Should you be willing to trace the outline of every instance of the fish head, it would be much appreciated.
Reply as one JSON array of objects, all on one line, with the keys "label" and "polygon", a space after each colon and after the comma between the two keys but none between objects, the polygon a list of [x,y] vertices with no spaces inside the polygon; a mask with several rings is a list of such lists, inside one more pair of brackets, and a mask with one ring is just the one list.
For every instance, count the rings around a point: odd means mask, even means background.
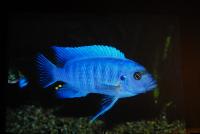
[{"label": "fish head", "polygon": [[157,83],[156,81],[150,73],[141,65],[137,63],[133,62],[130,66],[126,66],[128,67],[124,70],[124,72],[120,77],[121,82],[122,90],[123,91],[130,94],[129,95],[129,96],[133,96],[141,93],[145,93],[145,92],[153,90],[157,85]]}]

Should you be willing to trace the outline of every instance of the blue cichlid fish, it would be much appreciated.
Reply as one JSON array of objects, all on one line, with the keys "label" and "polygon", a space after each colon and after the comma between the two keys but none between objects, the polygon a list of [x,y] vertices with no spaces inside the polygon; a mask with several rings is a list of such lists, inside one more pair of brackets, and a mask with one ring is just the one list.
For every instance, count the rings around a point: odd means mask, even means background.
[{"label": "blue cichlid fish", "polygon": [[40,54],[38,55],[37,59],[39,74],[39,80],[41,85],[46,88],[57,81],[61,81],[65,83],[62,87],[56,90],[56,93],[59,98],[70,98],[83,97],[90,93],[96,93],[106,95],[102,102],[102,106],[100,111],[91,119],[91,122],[101,115],[107,111],[116,103],[119,98],[131,97],[147,91],[151,90],[156,87],[156,82],[152,76],[147,71],[143,66],[133,61],[126,58],[122,52],[113,47],[100,45],[94,45],[90,46],[74,47],[75,48],[67,47],[59,47],[53,46],[52,49],[54,50],[57,63],[57,66],[48,60],[44,55]]},{"label": "blue cichlid fish", "polygon": [[26,86],[27,88],[27,86],[29,82],[27,78],[27,77],[24,76],[21,71],[14,69],[9,69],[8,74],[8,83],[10,84],[14,84],[18,83],[18,87],[19,85],[20,89],[24,89]]}]

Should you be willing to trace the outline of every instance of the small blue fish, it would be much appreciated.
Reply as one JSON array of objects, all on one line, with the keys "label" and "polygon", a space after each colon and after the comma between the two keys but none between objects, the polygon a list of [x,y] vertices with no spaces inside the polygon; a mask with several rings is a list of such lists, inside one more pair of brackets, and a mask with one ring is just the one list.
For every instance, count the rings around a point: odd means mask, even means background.
[{"label": "small blue fish", "polygon": [[38,55],[37,59],[39,74],[39,79],[40,83],[45,89],[57,81],[61,81],[65,83],[61,88],[57,88],[56,93],[59,98],[70,98],[83,97],[90,93],[102,94],[106,96],[103,98],[101,110],[91,119],[91,122],[101,115],[107,111],[116,103],[119,98],[131,97],[151,90],[157,86],[156,82],[150,73],[149,74],[143,66],[133,61],[126,58],[122,52],[113,47],[109,46],[97,45],[92,46],[86,46],[70,48],[71,47],[59,47],[53,46],[52,48],[54,51],[57,64],[55,65],[47,59],[44,55],[40,54]]},{"label": "small blue fish", "polygon": [[14,69],[9,69],[8,74],[8,83],[10,84],[14,84],[18,83],[18,85],[20,89],[24,89],[28,84],[29,82],[25,76],[23,75],[21,71]]}]

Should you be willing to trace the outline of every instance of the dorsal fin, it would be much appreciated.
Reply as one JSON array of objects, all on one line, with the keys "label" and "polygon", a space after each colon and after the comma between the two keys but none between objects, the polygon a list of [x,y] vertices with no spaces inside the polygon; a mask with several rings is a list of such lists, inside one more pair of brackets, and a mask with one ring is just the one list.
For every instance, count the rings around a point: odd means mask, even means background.
[{"label": "dorsal fin", "polygon": [[99,57],[110,57],[125,58],[124,54],[115,48],[110,46],[98,45],[93,45],[91,46],[72,47],[62,47],[52,46],[53,49],[55,53],[56,59],[59,65],[60,64],[65,64],[65,62],[66,62],[73,59],[82,58]]}]

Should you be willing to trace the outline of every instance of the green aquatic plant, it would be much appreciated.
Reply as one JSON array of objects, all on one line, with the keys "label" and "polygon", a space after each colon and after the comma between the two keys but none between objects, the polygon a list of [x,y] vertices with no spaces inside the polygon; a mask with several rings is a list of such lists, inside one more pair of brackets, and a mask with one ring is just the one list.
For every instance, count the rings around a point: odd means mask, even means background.
[{"label": "green aquatic plant", "polygon": [[47,134],[45,133],[57,134],[61,133],[72,134],[88,134],[96,133],[98,134],[98,131],[101,131],[101,127],[102,121],[97,121],[92,124],[88,124],[89,120],[86,118],[62,118],[56,117],[53,113],[54,110],[50,109],[46,110],[40,107],[37,107],[33,105],[29,106],[28,105],[26,106],[22,106],[15,110],[7,109],[6,124],[6,132],[11,133],[25,134],[30,133],[28,134],[34,133]]},{"label": "green aquatic plant", "polygon": [[[158,103],[158,101],[160,93],[158,85],[153,91],[154,102],[157,103]],[[154,69],[153,74],[156,80],[158,80],[159,76],[158,78],[158,73],[156,69]]]},{"label": "green aquatic plant", "polygon": [[185,134],[185,122],[180,120],[170,121],[167,118],[167,109],[173,105],[173,103],[174,102],[170,101],[166,103],[165,103],[162,110],[161,111],[160,115],[156,118],[151,120],[143,120],[137,121],[127,122],[123,124],[120,124],[116,126],[111,130],[109,130],[106,134],[144,134]]},{"label": "green aquatic plant", "polygon": [[171,36],[167,36],[165,42],[164,46],[163,59],[164,60],[167,58],[169,49],[171,45]]},{"label": "green aquatic plant", "polygon": [[155,120],[150,120],[146,121],[146,120],[130,122],[126,122],[125,124],[121,124],[115,127],[111,130],[106,133],[107,134],[185,134],[185,132],[184,123],[183,123],[180,121],[169,122],[165,119],[157,119]]},{"label": "green aquatic plant", "polygon": [[[153,74],[156,80],[157,80],[161,79],[158,77],[161,76],[158,71],[158,69],[162,62],[167,59],[169,50],[171,46],[172,42],[171,44],[172,37],[169,35],[167,36],[166,37],[164,42],[164,46],[161,48],[163,49],[163,53],[161,53],[159,49],[156,53],[156,55],[154,65]],[[158,103],[159,98],[160,94],[160,90],[158,86],[153,90],[153,94],[154,102],[157,103]]]},{"label": "green aquatic plant", "polygon": [[125,134],[123,133],[130,134],[184,134],[185,130],[185,125],[183,121],[175,120],[177,121],[169,122],[166,117],[163,113],[158,119],[150,120],[143,120],[139,121],[127,122],[114,126],[113,129],[105,130],[103,126],[105,125],[103,121],[97,120],[90,125],[88,117],[75,118],[67,117],[58,117],[54,115],[54,109],[44,109],[44,108],[32,105],[24,105],[26,106],[21,106],[16,109],[7,108],[6,119],[6,132],[16,134],[25,134],[30,133],[28,134],[36,133],[45,134],[43,133],[58,134],[62,133],[65,134],[120,134]]}]

